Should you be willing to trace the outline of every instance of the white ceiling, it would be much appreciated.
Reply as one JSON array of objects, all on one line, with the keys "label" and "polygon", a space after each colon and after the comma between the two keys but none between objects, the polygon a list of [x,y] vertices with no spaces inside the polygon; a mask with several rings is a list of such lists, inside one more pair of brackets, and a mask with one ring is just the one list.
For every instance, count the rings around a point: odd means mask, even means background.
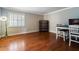
[{"label": "white ceiling", "polygon": [[37,14],[41,15],[46,14],[50,12],[56,11],[67,7],[3,7],[10,10],[20,11],[28,13]]}]

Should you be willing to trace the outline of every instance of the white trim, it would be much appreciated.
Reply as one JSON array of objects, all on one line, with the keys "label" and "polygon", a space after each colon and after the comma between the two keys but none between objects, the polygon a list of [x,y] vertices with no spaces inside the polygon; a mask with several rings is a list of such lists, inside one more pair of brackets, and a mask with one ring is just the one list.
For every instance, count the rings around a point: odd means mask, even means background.
[{"label": "white trim", "polygon": [[18,35],[21,34],[25,34],[29,33],[38,32],[37,30],[33,30],[31,31],[25,32],[13,34],[9,34],[8,36]]},{"label": "white trim", "polygon": [[10,34],[7,35],[9,36],[17,35],[21,34],[25,34],[27,32],[22,32],[22,33]]},{"label": "white trim", "polygon": [[43,15],[47,15],[59,12],[66,10],[73,8],[75,7],[67,7],[69,8],[65,8],[55,11],[45,14]]},{"label": "white trim", "polygon": [[[36,32],[38,32],[38,30],[31,30],[33,31],[24,32],[12,34],[8,34],[8,36],[18,35],[23,34],[31,33]],[[6,35],[3,35],[0,37],[4,37]]]},{"label": "white trim", "polygon": [[27,33],[38,32],[40,31],[38,30],[33,30],[26,32]]},{"label": "white trim", "polygon": [[56,31],[49,30],[51,31],[48,32],[56,33]]}]

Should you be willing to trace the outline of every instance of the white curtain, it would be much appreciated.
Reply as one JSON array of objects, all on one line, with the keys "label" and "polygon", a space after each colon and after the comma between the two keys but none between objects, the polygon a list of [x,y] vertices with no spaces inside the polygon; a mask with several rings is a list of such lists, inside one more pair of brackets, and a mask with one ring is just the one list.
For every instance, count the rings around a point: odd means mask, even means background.
[{"label": "white curtain", "polygon": [[24,14],[18,13],[9,13],[8,16],[8,20],[9,18],[8,23],[8,27],[23,27],[25,24],[25,18]]}]

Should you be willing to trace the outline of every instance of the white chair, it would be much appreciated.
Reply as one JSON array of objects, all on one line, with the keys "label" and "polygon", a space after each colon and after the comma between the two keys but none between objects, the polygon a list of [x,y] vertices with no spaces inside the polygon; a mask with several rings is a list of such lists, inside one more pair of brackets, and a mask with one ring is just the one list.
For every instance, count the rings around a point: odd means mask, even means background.
[{"label": "white chair", "polygon": [[[69,47],[71,44],[71,42],[79,43],[78,39],[79,37],[79,25],[69,25]],[[74,38],[74,39],[73,40],[73,38]]]},{"label": "white chair", "polygon": [[62,37],[64,41],[68,38],[68,29],[57,29],[56,32],[56,39],[58,39],[58,37]]}]

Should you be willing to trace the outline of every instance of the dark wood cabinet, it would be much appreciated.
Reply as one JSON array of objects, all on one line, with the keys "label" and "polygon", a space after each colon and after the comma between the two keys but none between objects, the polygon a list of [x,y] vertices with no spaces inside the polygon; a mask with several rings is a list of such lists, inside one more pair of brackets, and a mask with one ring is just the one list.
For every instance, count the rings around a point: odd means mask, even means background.
[{"label": "dark wood cabinet", "polygon": [[49,30],[49,21],[47,20],[40,20],[39,23],[39,31],[42,32],[48,32]]}]

